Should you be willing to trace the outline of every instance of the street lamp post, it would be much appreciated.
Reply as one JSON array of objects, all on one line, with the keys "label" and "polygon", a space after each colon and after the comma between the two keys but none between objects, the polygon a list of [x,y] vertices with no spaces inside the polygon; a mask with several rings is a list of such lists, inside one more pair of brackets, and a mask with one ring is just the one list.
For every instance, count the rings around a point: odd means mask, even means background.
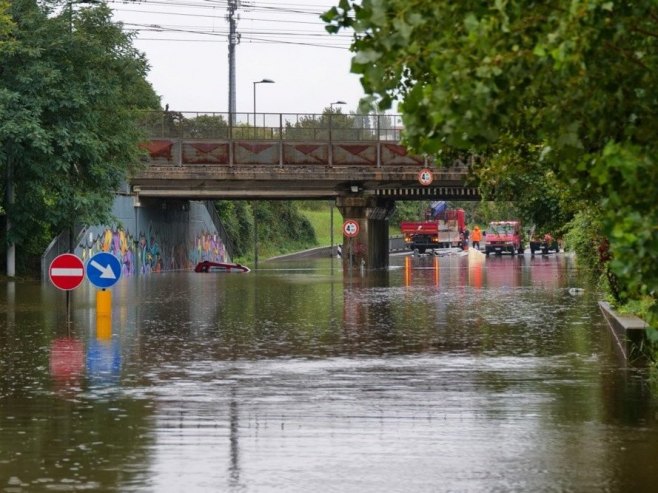
[{"label": "street lamp post", "polygon": [[253,82],[253,109],[254,127],[256,127],[256,86],[257,84],[266,83],[271,84],[276,82],[270,79],[261,79],[263,80]]},{"label": "street lamp post", "polygon": [[336,105],[343,105],[347,104],[347,103],[341,100],[340,100],[330,103],[330,109],[333,113],[333,106]]},{"label": "street lamp post", "polygon": [[[255,203],[253,203],[252,208],[254,216],[254,268],[257,269],[258,267],[258,223],[256,211],[255,206],[254,208]],[[256,85],[259,84],[266,83],[271,84],[276,82],[270,79],[261,79],[263,80],[253,82],[253,117],[254,131],[256,131]]]}]

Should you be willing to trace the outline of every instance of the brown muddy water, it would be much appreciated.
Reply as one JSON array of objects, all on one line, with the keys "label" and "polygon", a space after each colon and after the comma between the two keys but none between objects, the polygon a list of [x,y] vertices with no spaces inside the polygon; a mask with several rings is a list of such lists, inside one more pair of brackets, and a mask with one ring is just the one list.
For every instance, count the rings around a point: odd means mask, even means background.
[{"label": "brown muddy water", "polygon": [[[122,279],[111,289],[113,310],[110,328],[96,320],[96,289],[86,281],[72,293],[72,325],[66,322],[65,293],[46,283],[8,282],[0,294],[0,486],[2,492],[90,491],[117,492],[652,492],[658,483],[658,400],[646,370],[630,367],[619,360],[597,305],[599,296],[583,282],[573,259],[565,255],[488,258],[473,254],[460,257],[392,257],[389,271],[343,273],[336,259],[260,263],[260,269],[247,274],[203,274],[176,272]],[[570,294],[570,287],[584,288],[584,293]]]}]

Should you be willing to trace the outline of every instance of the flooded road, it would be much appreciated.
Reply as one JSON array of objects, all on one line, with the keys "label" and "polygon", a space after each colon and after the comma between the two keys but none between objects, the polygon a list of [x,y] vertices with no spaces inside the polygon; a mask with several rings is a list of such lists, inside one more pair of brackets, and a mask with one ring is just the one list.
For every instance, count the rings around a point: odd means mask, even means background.
[{"label": "flooded road", "polygon": [[[572,259],[564,255],[486,258],[475,253],[464,257],[392,257],[389,271],[343,273],[335,259],[264,263],[249,274],[203,274],[180,272],[122,279],[112,290],[113,310],[110,330],[97,324],[96,289],[86,282],[73,293],[73,325],[66,326],[65,295],[48,283],[9,282],[0,300],[4,314],[0,319],[0,491],[235,492],[502,492],[513,491],[634,492],[653,491],[658,483],[658,400],[644,370],[630,368],[620,362],[597,305],[598,295],[583,282]],[[569,294],[569,287],[586,288],[581,295]]]}]

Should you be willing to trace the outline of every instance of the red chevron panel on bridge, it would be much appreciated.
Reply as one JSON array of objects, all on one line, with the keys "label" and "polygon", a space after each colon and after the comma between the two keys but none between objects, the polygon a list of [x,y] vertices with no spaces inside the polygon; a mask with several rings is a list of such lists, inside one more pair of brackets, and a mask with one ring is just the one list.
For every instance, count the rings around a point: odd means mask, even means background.
[{"label": "red chevron panel on bridge", "polygon": [[166,164],[172,162],[172,150],[174,145],[174,141],[167,139],[153,139],[141,144],[140,147],[145,148],[148,152],[152,163],[157,164]]},{"label": "red chevron panel on bridge", "polygon": [[182,162],[185,164],[221,164],[225,165],[229,164],[229,144],[226,142],[182,142]]},{"label": "red chevron panel on bridge", "polygon": [[376,166],[377,162],[377,149],[376,144],[362,143],[354,144],[334,144],[333,149],[333,161],[334,165],[365,165]]},{"label": "red chevron panel on bridge", "polygon": [[291,143],[285,142],[283,145],[283,162],[287,164],[310,165],[328,165],[329,161],[328,156],[328,151],[329,147],[327,143]]},{"label": "red chevron panel on bridge", "polygon": [[279,152],[279,146],[277,142],[266,142],[262,143],[242,141],[239,141],[234,143],[234,164],[244,164],[267,165],[269,164],[278,165],[280,161]]},{"label": "red chevron panel on bridge", "polygon": [[382,166],[389,166],[393,165],[397,166],[401,165],[420,166],[425,166],[424,158],[421,156],[409,154],[406,148],[402,145],[396,144],[383,143],[381,146],[381,155],[380,157]]}]

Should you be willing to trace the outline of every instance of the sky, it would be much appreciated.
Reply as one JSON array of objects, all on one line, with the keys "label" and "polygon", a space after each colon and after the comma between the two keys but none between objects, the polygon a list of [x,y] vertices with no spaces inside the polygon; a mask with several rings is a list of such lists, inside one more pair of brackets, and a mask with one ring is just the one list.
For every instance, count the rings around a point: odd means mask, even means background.
[{"label": "sky", "polygon": [[[363,93],[358,76],[349,72],[352,54],[349,50],[351,38],[348,33],[328,35],[319,15],[337,3],[330,0],[241,0],[235,15],[240,42],[235,49],[236,113],[250,113],[254,111],[254,86],[256,90],[256,112],[261,113],[320,113],[333,102],[344,101],[346,105],[333,105],[346,113],[356,110]],[[162,100],[163,108],[167,103],[171,111],[229,112],[228,0],[108,0],[114,20],[122,22],[126,31],[136,31],[135,46],[146,55],[151,67],[148,79]],[[274,80],[274,84],[252,84],[263,79]]]}]

